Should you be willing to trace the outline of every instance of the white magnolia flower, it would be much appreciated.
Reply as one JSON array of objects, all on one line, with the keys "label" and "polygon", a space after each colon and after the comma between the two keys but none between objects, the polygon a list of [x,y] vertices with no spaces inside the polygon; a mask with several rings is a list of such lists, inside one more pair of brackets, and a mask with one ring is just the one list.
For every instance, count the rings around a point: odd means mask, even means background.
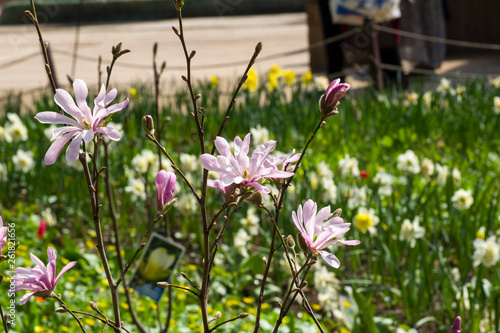
[{"label": "white magnolia flower", "polygon": [[359,231],[363,233],[368,232],[373,235],[377,233],[377,229],[375,227],[379,222],[379,218],[375,215],[375,211],[372,207],[368,209],[364,207],[360,207],[357,214],[354,219],[354,223],[356,227]]},{"label": "white magnolia flower", "polygon": [[411,150],[407,150],[404,154],[399,155],[397,159],[397,168],[402,171],[417,174],[420,172],[419,160],[415,153]]},{"label": "white magnolia flower", "polygon": [[469,209],[472,204],[473,204],[474,200],[472,196],[472,191],[470,190],[458,189],[454,194],[451,199],[456,209],[461,210]]},{"label": "white magnolia flower", "polygon": [[249,256],[248,251],[248,246],[250,239],[251,241],[251,236],[243,229],[245,228],[240,228],[234,237],[234,245],[238,252],[245,258]]},{"label": "white magnolia flower", "polygon": [[269,141],[269,132],[267,128],[263,127],[259,124],[254,128],[250,128],[250,132],[252,136],[252,142],[254,146],[259,146]]},{"label": "white magnolia flower", "polygon": [[339,166],[341,174],[344,177],[348,176],[357,177],[359,176],[360,172],[359,173],[358,161],[356,158],[352,158],[347,154],[344,158],[339,160]]},{"label": "white magnolia flower", "polygon": [[422,238],[425,234],[425,229],[419,225],[419,218],[417,215],[412,222],[408,219],[405,219],[401,227],[400,236],[400,240],[406,241],[410,242],[410,246],[412,249],[415,245],[417,239]]},{"label": "white magnolia flower", "polygon": [[423,175],[427,177],[431,176],[434,172],[434,165],[433,161],[427,158],[424,158],[421,165],[421,171]]},{"label": "white magnolia flower", "polygon": [[34,166],[35,162],[34,164],[33,153],[30,151],[26,152],[22,150],[18,150],[16,154],[17,155],[14,155],[12,159],[14,164],[14,168],[19,171],[21,171],[25,173],[29,172]]},{"label": "white magnolia flower", "polygon": [[478,238],[473,241],[474,252],[473,257],[473,265],[476,266],[482,264],[487,267],[490,267],[494,265],[499,261],[500,257],[500,246],[496,240],[496,236],[492,235],[486,241],[482,239]]},{"label": "white magnolia flower", "polygon": [[146,200],[145,187],[144,182],[139,179],[135,178],[129,178],[128,180],[128,184],[125,188],[125,192],[130,193],[133,200]]},{"label": "white magnolia flower", "polygon": [[247,230],[250,235],[257,235],[259,230],[259,225],[260,219],[258,215],[257,216],[257,212],[256,207],[252,206],[248,209],[246,217],[242,218],[240,221],[240,223],[245,230]]},{"label": "white magnolia flower", "polygon": [[24,141],[28,140],[28,131],[26,127],[21,120],[17,114],[13,113],[9,113],[8,112],[7,117],[9,120],[9,122],[5,128],[5,130],[13,141]]},{"label": "white magnolia flower", "polygon": [[157,162],[157,155],[150,150],[144,149],[141,153],[137,154],[132,160],[132,165],[135,169],[141,173],[144,173],[148,171],[157,171],[154,167]]}]

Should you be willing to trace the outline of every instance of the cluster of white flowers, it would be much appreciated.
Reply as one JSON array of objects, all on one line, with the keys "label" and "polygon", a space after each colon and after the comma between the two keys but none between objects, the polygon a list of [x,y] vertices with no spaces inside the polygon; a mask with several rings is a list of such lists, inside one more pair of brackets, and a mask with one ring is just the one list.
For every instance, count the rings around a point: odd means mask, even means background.
[{"label": "cluster of white flowers", "polygon": [[494,99],[494,107],[493,109],[495,114],[500,114],[500,98],[499,96],[495,96]]},{"label": "cluster of white flowers", "polygon": [[191,172],[200,171],[201,173],[202,168],[198,157],[194,155],[183,153],[181,153],[179,157],[181,166],[180,166],[184,173],[185,172]]},{"label": "cluster of white flowers", "polygon": [[473,256],[473,265],[477,266],[481,264],[487,267],[491,267],[497,263],[500,259],[500,245],[497,240],[496,236],[492,235],[486,240],[479,238],[475,239],[473,242],[474,251]]},{"label": "cluster of white flowers", "polygon": [[455,94],[455,90],[452,88],[450,80],[443,77],[440,82],[436,89],[436,91],[442,94],[449,93],[453,95]]},{"label": "cluster of white flowers", "polygon": [[397,168],[402,171],[417,174],[420,172],[420,167],[418,158],[415,153],[411,150],[407,150],[404,154],[399,155],[397,159]]},{"label": "cluster of white flowers", "polygon": [[157,155],[153,152],[150,150],[144,149],[132,159],[131,163],[134,169],[141,173],[145,173],[149,171],[157,171],[159,167],[156,167],[157,163]]},{"label": "cluster of white flowers", "polygon": [[318,293],[318,302],[322,309],[327,312],[331,312],[338,311],[339,298],[339,294],[338,289],[340,285],[338,280],[335,276],[334,272],[323,265],[316,265],[314,276],[314,286]]},{"label": "cluster of white flowers", "polygon": [[419,225],[419,218],[417,215],[412,222],[408,219],[404,219],[400,232],[400,240],[410,242],[410,247],[412,248],[416,245],[416,240],[423,237],[425,234],[425,229]]},{"label": "cluster of white flowers", "polygon": [[353,210],[361,206],[366,206],[368,202],[368,198],[369,190],[367,186],[358,187],[354,185],[355,186],[350,186],[342,183],[342,190],[341,192],[344,197],[347,198],[347,204],[349,209]]},{"label": "cluster of white flowers", "polygon": [[434,172],[434,162],[427,158],[424,158],[420,167],[421,171],[422,174],[426,177],[430,177]]},{"label": "cluster of white flowers", "polygon": [[337,198],[337,187],[334,181],[333,177],[333,173],[329,166],[322,160],[317,167],[317,172],[313,171],[308,174],[309,181],[309,185],[311,189],[316,190],[320,184],[324,190],[323,194],[326,201],[332,202],[336,202]]},{"label": "cluster of white flowers", "polygon": [[143,180],[136,178],[132,177],[128,177],[128,185],[124,188],[125,192],[130,193],[132,200],[140,200],[144,201],[146,199],[145,186]]},{"label": "cluster of white flowers", "polygon": [[13,142],[24,141],[28,140],[28,131],[26,127],[23,123],[18,115],[14,113],[8,113],[7,115],[8,121],[4,127],[0,127],[0,139],[7,142]]},{"label": "cluster of white flowers", "polygon": [[458,189],[460,190],[455,191],[454,195],[452,196],[451,200],[453,203],[455,208],[459,210],[465,210],[470,208],[474,201],[471,190]]},{"label": "cluster of white flowers", "polygon": [[358,161],[356,158],[352,158],[347,154],[345,157],[339,160],[339,167],[342,177],[359,177],[360,172],[359,169],[358,165]]},{"label": "cluster of white flowers", "polygon": [[237,250],[242,256],[246,258],[249,256],[248,249],[247,250],[248,246],[250,239],[251,241],[251,236],[248,234],[244,228],[240,228],[234,236],[234,245]]}]

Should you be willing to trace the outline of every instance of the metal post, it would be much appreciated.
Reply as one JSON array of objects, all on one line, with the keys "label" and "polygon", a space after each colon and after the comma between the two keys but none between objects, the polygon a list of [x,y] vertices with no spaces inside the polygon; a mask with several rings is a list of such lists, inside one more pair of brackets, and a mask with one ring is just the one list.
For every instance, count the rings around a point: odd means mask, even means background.
[{"label": "metal post", "polygon": [[375,25],[373,21],[371,21],[367,24],[372,24],[371,33],[371,38],[374,58],[374,62],[376,69],[376,76],[377,86],[379,90],[384,90],[383,74],[381,66],[381,58],[379,45],[378,40],[378,31],[372,26]]}]

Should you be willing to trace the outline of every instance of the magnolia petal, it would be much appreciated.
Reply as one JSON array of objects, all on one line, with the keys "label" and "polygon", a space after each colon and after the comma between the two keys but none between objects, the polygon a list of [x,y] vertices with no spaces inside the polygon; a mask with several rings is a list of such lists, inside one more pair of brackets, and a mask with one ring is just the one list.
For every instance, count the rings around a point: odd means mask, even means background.
[{"label": "magnolia petal", "polygon": [[84,142],[87,143],[91,142],[93,139],[95,134],[93,130],[91,129],[87,130],[85,130],[81,132],[82,137]]},{"label": "magnolia petal", "polygon": [[218,152],[222,155],[229,158],[231,155],[230,147],[228,142],[222,137],[219,137],[219,136],[214,140],[214,144]]},{"label": "magnolia petal", "polygon": [[120,103],[115,104],[107,108],[107,109],[110,114],[113,113],[120,111],[127,107],[129,103],[129,99],[127,98],[126,100]]},{"label": "magnolia petal", "polygon": [[329,85],[325,93],[325,96],[328,96],[331,92],[340,82],[341,81],[340,78],[336,78],[338,79],[333,80]]},{"label": "magnolia petal", "polygon": [[94,106],[93,115],[95,116],[98,110],[105,107],[104,100],[106,95],[106,91],[105,86],[106,85],[102,84],[99,93],[94,100]]},{"label": "magnolia petal", "polygon": [[121,138],[121,133],[117,130],[113,128],[109,127],[101,127],[95,132],[108,136],[111,140],[115,141],[119,141]]},{"label": "magnolia petal", "polygon": [[104,101],[105,106],[109,105],[116,97],[117,95],[117,90],[118,89],[114,88],[108,92],[105,96]]},{"label": "magnolia petal", "polygon": [[91,122],[92,118],[91,110],[90,109],[87,104],[86,99],[88,95],[88,90],[87,86],[84,81],[80,79],[76,79],[73,83],[73,85],[75,96],[76,103],[78,107],[81,111],[83,115],[88,122]]},{"label": "magnolia petal", "polygon": [[33,295],[36,291],[32,292],[26,294],[21,297],[19,301],[20,305],[24,305]]},{"label": "magnolia petal", "polygon": [[66,151],[65,157],[66,157],[67,162],[71,163],[77,161],[79,157],[81,141],[82,141],[82,133],[80,133],[74,137],[72,142],[69,145]]},{"label": "magnolia petal", "polygon": [[46,165],[52,165],[57,159],[63,148],[66,144],[75,134],[76,133],[69,133],[65,135],[54,141],[47,151],[45,155],[44,160]]},{"label": "magnolia petal", "polygon": [[53,141],[59,138],[63,135],[67,133],[74,132],[79,132],[82,130],[73,126],[64,126],[58,128],[51,134],[50,141]]},{"label": "magnolia petal", "polygon": [[53,286],[54,288],[55,286],[62,275],[74,266],[75,266],[77,262],[75,261],[68,263],[60,272],[54,281]]},{"label": "magnolia petal", "polygon": [[339,268],[340,266],[340,262],[338,258],[333,254],[326,251],[318,251],[327,264],[335,268]]},{"label": "magnolia petal", "polygon": [[204,168],[210,171],[221,172],[225,172],[226,170],[220,167],[216,157],[210,154],[203,154],[200,158],[201,163]]},{"label": "magnolia petal", "polygon": [[42,123],[55,124],[60,124],[71,125],[80,128],[82,128],[82,124],[81,126],[77,121],[59,113],[48,111],[44,111],[35,115],[35,119]]},{"label": "magnolia petal", "polygon": [[56,89],[56,93],[54,97],[54,99],[57,105],[61,107],[64,111],[72,116],[76,119],[81,123],[83,121],[84,117],[84,116],[82,112],[76,105],[71,95],[66,91],[62,89]]}]

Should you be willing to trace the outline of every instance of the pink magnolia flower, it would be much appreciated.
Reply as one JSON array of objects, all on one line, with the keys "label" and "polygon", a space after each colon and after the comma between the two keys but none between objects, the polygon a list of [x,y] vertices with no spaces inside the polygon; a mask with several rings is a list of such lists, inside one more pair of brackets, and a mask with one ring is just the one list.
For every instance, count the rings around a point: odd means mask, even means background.
[{"label": "pink magnolia flower", "polygon": [[216,157],[210,154],[203,154],[200,158],[201,164],[205,169],[219,173],[220,180],[209,180],[208,186],[218,188],[223,194],[230,185],[235,184],[252,187],[265,194],[271,193],[268,187],[262,186],[260,182],[265,178],[287,178],[292,176],[293,172],[282,171],[278,170],[277,165],[283,163],[284,159],[273,159],[268,156],[274,149],[276,145],[276,141],[269,141],[263,144],[253,151],[250,159],[247,155],[249,151],[251,137],[250,133],[245,136],[244,141],[239,137],[234,138],[234,156],[231,152],[229,144],[223,137],[217,137],[215,141],[215,145],[220,155]]},{"label": "pink magnolia flower", "polygon": [[324,260],[330,265],[335,268],[340,267],[340,262],[334,254],[322,250],[329,246],[339,242],[345,245],[357,245],[361,242],[357,240],[346,240],[342,238],[337,238],[350,230],[350,223],[344,223],[344,220],[339,216],[330,216],[330,206],[323,208],[316,215],[317,209],[317,204],[310,199],[303,206],[299,205],[297,212],[292,211],[292,219],[296,227],[298,228],[307,249],[315,255],[321,255]]},{"label": "pink magnolia flower", "polygon": [[0,255],[1,257],[3,248],[7,242],[7,239],[8,227],[4,227],[2,218],[0,215]]},{"label": "pink magnolia flower", "polygon": [[34,268],[30,269],[19,267],[15,269],[16,274],[15,281],[15,288],[14,292],[17,292],[27,290],[32,291],[20,297],[20,305],[24,305],[32,296],[46,298],[51,295],[58,281],[62,275],[76,264],[76,261],[71,262],[66,265],[56,277],[56,262],[57,256],[56,252],[49,247],[47,251],[49,262],[47,266],[38,258],[34,255],[30,253],[31,259],[36,265]]},{"label": "pink magnolia flower", "polygon": [[42,123],[53,124],[62,124],[66,125],[55,130],[52,134],[50,139],[55,142],[49,148],[45,156],[45,162],[47,166],[53,164],[68,141],[72,140],[66,151],[66,158],[68,162],[73,162],[79,159],[80,146],[81,142],[87,143],[93,140],[95,134],[99,133],[108,137],[112,140],[117,141],[121,138],[121,134],[116,130],[110,127],[106,127],[103,121],[108,115],[122,110],[127,106],[129,102],[128,98],[123,102],[107,107],[116,98],[117,90],[113,89],[107,94],[104,85],[95,99],[93,111],[88,106],[86,100],[88,93],[88,89],[84,81],[77,79],[73,84],[75,95],[76,103],[68,92],[62,89],[57,89],[54,98],[55,102],[59,106],[68,114],[75,119],[70,118],[57,112],[46,111],[38,113],[34,118]]},{"label": "pink magnolia flower", "polygon": [[162,170],[157,174],[155,182],[157,187],[157,200],[156,207],[159,212],[164,210],[165,206],[172,201],[176,183],[176,176],[174,173],[165,171],[166,170]]},{"label": "pink magnolia flower", "polygon": [[336,79],[331,82],[324,95],[321,96],[320,101],[320,108],[324,118],[333,115],[337,114],[336,108],[337,104],[342,97],[344,97],[347,92],[350,88],[350,85],[346,83],[340,83],[340,79]]}]

